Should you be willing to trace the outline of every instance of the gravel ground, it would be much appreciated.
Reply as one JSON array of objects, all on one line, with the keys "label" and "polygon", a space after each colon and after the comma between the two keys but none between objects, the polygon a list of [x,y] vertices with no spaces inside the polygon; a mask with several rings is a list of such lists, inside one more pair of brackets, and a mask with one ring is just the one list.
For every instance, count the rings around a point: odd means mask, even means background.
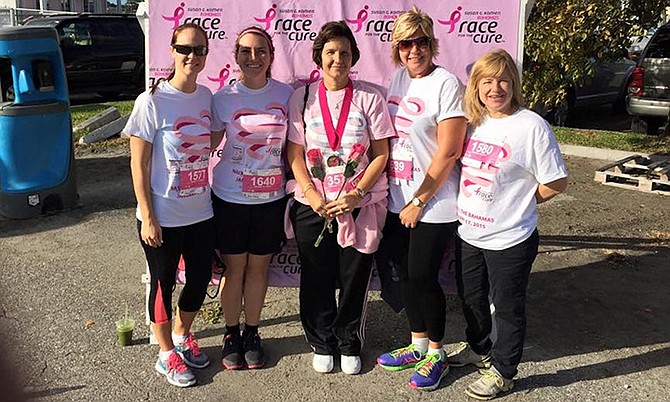
[{"label": "gravel ground", "polygon": [[[196,330],[203,350],[213,358],[212,366],[196,372],[198,385],[187,390],[173,387],[153,371],[157,348],[148,344],[148,331],[144,324],[135,329],[133,346],[117,347],[114,321],[122,317],[127,306],[131,316],[143,322],[144,286],[139,282],[145,266],[134,228],[134,206],[126,150],[120,149],[112,153],[79,155],[76,164],[81,204],[76,210],[26,221],[0,220],[0,265],[4,279],[0,283],[0,347],[5,366],[0,388],[9,387],[0,399],[10,401],[19,399],[8,392],[13,387],[29,399],[49,401],[129,401],[133,400],[198,401],[465,401],[464,388],[478,377],[473,368],[453,369],[439,389],[429,394],[415,391],[406,386],[410,372],[387,372],[374,365],[375,355],[408,342],[405,316],[396,314],[372,291],[361,376],[346,376],[337,367],[332,374],[320,375],[311,370],[311,352],[302,335],[299,321],[296,289],[269,289],[260,330],[270,359],[263,370],[224,371],[218,363],[223,325],[198,322]],[[529,324],[525,353],[513,391],[500,401],[670,401],[670,305],[668,257],[670,197],[604,186],[593,181],[593,173],[604,161],[567,157],[571,176],[568,192],[540,207],[541,251],[531,277],[527,309]],[[452,349],[463,336],[464,325],[458,301],[452,295],[448,301],[447,346]]]}]

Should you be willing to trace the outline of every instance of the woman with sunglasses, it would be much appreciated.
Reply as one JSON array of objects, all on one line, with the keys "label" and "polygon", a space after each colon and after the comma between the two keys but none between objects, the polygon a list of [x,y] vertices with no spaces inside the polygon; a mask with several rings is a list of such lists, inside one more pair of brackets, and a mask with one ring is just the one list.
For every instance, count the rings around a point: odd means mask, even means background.
[{"label": "woman with sunglasses", "polygon": [[460,155],[466,129],[466,121],[462,107],[463,87],[455,75],[433,63],[438,51],[438,43],[433,32],[433,20],[427,15],[415,7],[397,17],[392,32],[392,61],[401,67],[393,76],[386,99],[397,131],[397,138],[392,139],[389,166],[389,211],[379,252],[383,255],[391,255],[398,264],[402,297],[411,332],[411,341],[409,345],[378,356],[377,363],[387,370],[415,369],[409,383],[412,388],[423,390],[435,390],[448,370],[445,353],[442,348],[446,319],[446,303],[443,291],[438,281],[438,275],[448,243],[452,240],[458,224],[456,204],[458,189],[458,173],[456,163]]},{"label": "woman with sunglasses", "polygon": [[[282,153],[286,137],[288,110],[287,104],[293,88],[270,78],[275,49],[268,33],[260,27],[251,26],[242,30],[237,36],[235,44],[235,60],[241,71],[239,79],[233,84],[223,88],[213,97],[213,148],[217,147],[225,133],[226,138],[219,163],[213,168],[212,195],[218,238],[218,247],[222,253],[226,269],[221,298],[226,327],[222,350],[222,365],[227,369],[241,369],[245,365],[251,369],[262,368],[266,362],[258,331],[261,313],[267,288],[267,271],[272,255],[280,251],[284,238],[284,213],[286,204],[285,175]],[[245,318],[244,332],[240,335],[240,316],[243,309]]]},{"label": "woman with sunglasses", "polygon": [[[358,374],[361,369],[360,355],[365,333],[365,314],[368,286],[371,277],[372,255],[377,249],[386,213],[388,183],[383,171],[387,162],[389,138],[395,135],[384,99],[378,91],[369,85],[349,78],[350,71],[361,56],[353,33],[344,21],[324,23],[313,43],[312,59],[321,69],[324,78],[311,85],[297,89],[290,99],[290,121],[287,157],[296,179],[287,185],[287,191],[294,190],[295,201],[288,210],[300,254],[300,317],[306,337],[314,351],[312,365],[315,371],[325,373],[332,372],[335,354],[340,356],[340,369],[348,375]],[[338,284],[340,289],[338,299],[335,292]]]},{"label": "woman with sunglasses", "polygon": [[[150,272],[150,293],[148,307],[151,327],[161,349],[154,369],[167,377],[169,384],[185,387],[195,384],[196,379],[188,367],[203,368],[209,365],[209,359],[200,349],[190,329],[192,323],[204,300],[211,275],[211,257],[214,245],[214,225],[207,171],[210,145],[210,112],[212,95],[209,89],[196,83],[198,75],[205,66],[208,44],[206,32],[197,24],[184,24],[175,29],[172,35],[170,53],[174,62],[174,71],[165,79],[161,79],[150,90],[138,96],[128,122],[123,131],[130,136],[131,170],[134,191],[138,203],[136,215],[138,231]],[[172,295],[179,259],[184,255],[186,282],[179,299],[174,326],[172,329]]]}]

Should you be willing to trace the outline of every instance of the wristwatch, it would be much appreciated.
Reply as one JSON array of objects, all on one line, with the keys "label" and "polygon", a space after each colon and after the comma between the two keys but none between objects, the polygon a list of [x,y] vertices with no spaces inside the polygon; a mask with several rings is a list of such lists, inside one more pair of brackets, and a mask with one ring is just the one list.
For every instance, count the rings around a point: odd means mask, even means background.
[{"label": "wristwatch", "polygon": [[412,205],[422,208],[426,206],[426,203],[424,202],[419,198],[415,196],[411,201]]},{"label": "wristwatch", "polygon": [[356,187],[355,190],[357,194],[357,196],[361,199],[363,199],[367,193],[368,192],[358,187]]}]

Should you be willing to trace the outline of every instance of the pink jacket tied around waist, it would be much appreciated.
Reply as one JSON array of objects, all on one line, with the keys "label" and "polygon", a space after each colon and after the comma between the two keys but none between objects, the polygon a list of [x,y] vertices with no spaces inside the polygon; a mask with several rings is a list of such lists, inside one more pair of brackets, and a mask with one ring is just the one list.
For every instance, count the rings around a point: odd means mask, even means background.
[{"label": "pink jacket tied around waist", "polygon": [[[373,254],[377,249],[381,239],[387,211],[388,180],[385,173],[382,173],[378,179],[359,204],[360,212],[355,220],[351,213],[336,216],[338,224],[337,242],[342,248],[353,247],[360,252],[366,254]],[[294,193],[294,198],[288,202],[285,215],[285,233],[287,238],[291,239],[295,237],[292,225],[288,216],[288,212],[295,200],[309,206],[309,204],[296,180],[289,180],[286,185],[287,194]],[[314,179],[314,185],[319,189],[320,183]]]}]

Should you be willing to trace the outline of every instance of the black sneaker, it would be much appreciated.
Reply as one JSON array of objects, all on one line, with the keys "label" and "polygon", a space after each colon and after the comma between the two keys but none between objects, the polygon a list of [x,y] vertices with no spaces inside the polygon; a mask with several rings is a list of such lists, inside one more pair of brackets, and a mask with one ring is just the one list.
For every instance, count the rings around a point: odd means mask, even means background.
[{"label": "black sneaker", "polygon": [[255,333],[245,333],[243,336],[243,344],[244,358],[249,369],[258,369],[263,367],[265,363],[265,356],[264,351],[261,345],[261,339],[258,333],[254,332]]},{"label": "black sneaker", "polygon": [[239,333],[226,333],[224,336],[224,340],[222,348],[222,365],[225,369],[234,370],[242,369],[245,366],[242,358],[242,340]]}]

